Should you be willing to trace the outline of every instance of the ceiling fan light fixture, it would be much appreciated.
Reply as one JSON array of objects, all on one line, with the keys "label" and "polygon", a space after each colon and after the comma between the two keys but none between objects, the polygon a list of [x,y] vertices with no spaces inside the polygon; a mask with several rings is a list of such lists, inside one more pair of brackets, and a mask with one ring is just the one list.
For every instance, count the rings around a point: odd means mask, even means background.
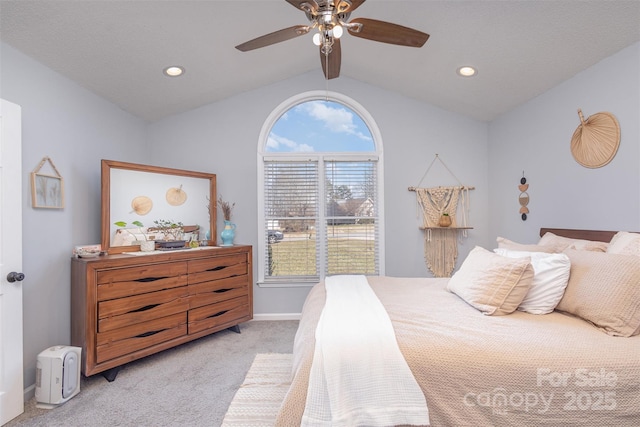
[{"label": "ceiling fan light fixture", "polygon": [[332,33],[334,37],[339,39],[343,34],[343,29],[341,25],[335,25],[332,29]]},{"label": "ceiling fan light fixture", "polygon": [[312,38],[314,45],[319,46],[322,44],[322,37],[320,33],[315,33]]},{"label": "ceiling fan light fixture", "polygon": [[469,66],[462,66],[457,69],[457,74],[463,77],[472,77],[476,75],[477,74],[477,70],[473,67]]},{"label": "ceiling fan light fixture", "polygon": [[179,66],[168,66],[170,67],[166,67],[163,71],[163,75],[164,74],[169,77],[176,77],[180,76],[184,74],[185,70],[183,67]]}]

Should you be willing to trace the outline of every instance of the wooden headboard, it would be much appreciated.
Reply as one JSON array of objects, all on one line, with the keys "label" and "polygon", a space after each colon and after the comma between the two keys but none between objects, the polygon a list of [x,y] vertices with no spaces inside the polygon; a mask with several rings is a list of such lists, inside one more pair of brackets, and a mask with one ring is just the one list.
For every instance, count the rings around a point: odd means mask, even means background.
[{"label": "wooden headboard", "polygon": [[540,228],[540,236],[542,237],[546,232],[550,232],[559,236],[576,239],[580,239],[606,242],[610,242],[612,238],[617,232],[615,231],[582,230],[572,229],[545,228]]}]

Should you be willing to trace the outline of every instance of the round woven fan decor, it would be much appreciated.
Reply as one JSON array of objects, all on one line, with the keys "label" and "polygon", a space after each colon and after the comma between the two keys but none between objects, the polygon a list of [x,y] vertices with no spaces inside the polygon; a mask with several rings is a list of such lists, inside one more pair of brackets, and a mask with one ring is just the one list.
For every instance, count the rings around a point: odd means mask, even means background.
[{"label": "round woven fan decor", "polygon": [[153,206],[153,202],[149,197],[145,196],[137,196],[132,200],[131,205],[133,211],[139,215],[145,215],[150,212]]},{"label": "round woven fan decor", "polygon": [[169,188],[166,193],[166,199],[168,203],[172,206],[178,206],[183,204],[187,199],[187,194],[182,188],[181,184],[179,188]]},{"label": "round woven fan decor", "polygon": [[606,112],[602,112],[591,115],[585,120],[580,109],[578,112],[581,122],[573,135],[571,141],[571,151],[574,158],[578,163],[587,168],[598,168],[606,165],[614,158],[618,149],[620,142],[620,130],[618,122],[613,114]]}]

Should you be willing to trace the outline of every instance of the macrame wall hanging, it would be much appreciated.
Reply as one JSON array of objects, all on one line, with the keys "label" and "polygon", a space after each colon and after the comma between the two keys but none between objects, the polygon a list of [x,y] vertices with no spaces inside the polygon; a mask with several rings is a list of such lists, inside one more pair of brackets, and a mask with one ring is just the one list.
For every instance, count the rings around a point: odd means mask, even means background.
[{"label": "macrame wall hanging", "polygon": [[[420,229],[424,230],[424,253],[426,265],[435,277],[450,277],[454,269],[458,253],[457,243],[459,237],[467,237],[467,230],[472,228],[467,225],[469,206],[469,191],[475,188],[462,185],[458,179],[436,154],[419,183],[416,187],[409,187],[409,191],[416,192],[417,204],[423,221]],[[422,183],[437,159],[456,180],[461,185],[455,186],[421,187]],[[459,212],[457,206],[461,207]]]}]

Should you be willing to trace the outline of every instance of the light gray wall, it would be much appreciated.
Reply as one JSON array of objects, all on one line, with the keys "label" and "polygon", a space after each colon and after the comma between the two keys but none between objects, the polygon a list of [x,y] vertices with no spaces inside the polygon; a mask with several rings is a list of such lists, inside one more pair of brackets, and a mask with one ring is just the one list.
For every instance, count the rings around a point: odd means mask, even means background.
[{"label": "light gray wall", "polygon": [[[490,236],[503,236],[517,241],[529,243],[538,241],[538,228],[543,227],[640,231],[640,43],[637,43],[602,61],[536,98],[492,122],[489,128],[489,164]],[[581,108],[585,118],[599,112],[610,112],[616,116],[620,126],[621,142],[615,158],[606,166],[594,169],[583,167],[574,160],[570,150],[571,138],[580,121],[576,111]],[[523,170],[529,184],[530,214],[526,222],[520,219],[518,198],[519,194],[518,186]]]},{"label": "light gray wall", "polygon": [[[365,108],[372,116],[381,132],[385,164],[384,177],[386,244],[386,274],[397,276],[431,276],[424,263],[423,248],[423,232],[418,229],[419,222],[414,194],[407,187],[417,185],[437,153],[462,183],[477,187],[472,193],[472,209],[470,221],[475,228],[459,247],[459,262],[474,245],[488,243],[487,186],[488,127],[486,123],[475,121],[345,77],[329,81],[329,90],[347,95]],[[236,241],[257,247],[257,155],[260,130],[270,114],[282,102],[299,93],[327,88],[319,69],[303,75],[182,114],[167,119],[149,126],[151,162],[215,173],[218,177],[218,193],[235,202],[234,221],[237,225]],[[273,313],[299,313],[309,288],[262,288],[254,286],[254,310],[256,314]],[[459,184],[438,161],[424,180],[423,185],[440,185]],[[257,278],[258,257],[254,252],[254,272]],[[220,220],[217,228],[223,229]]]},{"label": "light gray wall", "polygon": [[[108,102],[29,58],[6,44],[1,44],[0,97],[22,106],[22,125],[23,271],[26,277],[23,283],[24,353],[24,385],[34,385],[37,354],[49,346],[70,343],[70,259],[72,250],[75,245],[100,243],[100,162],[102,158],[140,162],[146,160],[146,123],[124,112]],[[64,209],[35,209],[31,207],[30,175],[45,155],[50,157],[63,177],[65,194]],[[42,169],[48,173],[53,170]]]}]

